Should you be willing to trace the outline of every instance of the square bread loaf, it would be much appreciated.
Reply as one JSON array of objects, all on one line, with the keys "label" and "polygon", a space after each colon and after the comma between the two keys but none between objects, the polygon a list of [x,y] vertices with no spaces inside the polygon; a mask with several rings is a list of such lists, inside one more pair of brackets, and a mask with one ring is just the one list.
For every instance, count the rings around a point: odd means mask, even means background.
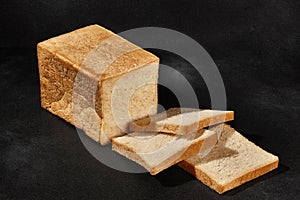
[{"label": "square bread loaf", "polygon": [[83,129],[88,136],[102,144],[107,144],[114,137],[123,135],[127,130],[128,122],[156,113],[157,105],[157,89],[159,58],[135,45],[110,31],[98,25],[92,25],[40,42],[37,46],[38,61],[40,80],[41,106],[56,115],[79,128]]}]

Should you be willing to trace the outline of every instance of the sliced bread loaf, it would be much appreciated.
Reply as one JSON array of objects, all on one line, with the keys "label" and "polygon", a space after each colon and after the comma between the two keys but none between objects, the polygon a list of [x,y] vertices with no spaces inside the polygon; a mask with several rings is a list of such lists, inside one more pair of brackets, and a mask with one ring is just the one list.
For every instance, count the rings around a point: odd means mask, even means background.
[{"label": "sliced bread loaf", "polygon": [[141,133],[137,132],[127,135],[115,138],[112,139],[112,149],[117,152],[126,157],[136,162],[148,170],[150,174],[154,175],[167,168],[193,155],[195,155],[209,147],[215,145],[217,141],[217,136],[215,132],[207,130],[200,130],[195,134],[191,134],[182,136],[162,133]]},{"label": "sliced bread loaf", "polygon": [[157,101],[157,89],[159,58],[135,45],[114,33],[98,25],[92,25],[40,42],[37,46],[38,61],[40,80],[41,106],[56,115],[79,128],[83,129],[88,136],[102,144],[107,144],[112,137],[124,135],[129,122],[156,113]]},{"label": "sliced bread loaf", "polygon": [[173,108],[168,110],[155,115],[154,115],[138,120],[129,123],[129,127],[130,131],[156,132],[162,132],[180,135],[190,134],[191,132],[195,132],[198,130],[208,126],[232,120],[234,119],[234,112],[232,111],[204,110],[189,108]]},{"label": "sliced bread loaf", "polygon": [[[258,177],[278,167],[279,158],[265,151],[248,140],[228,125],[224,125],[222,133],[218,143],[207,156],[203,158],[199,158],[199,156],[193,156],[179,163],[178,165],[193,175],[198,179],[211,188],[215,190],[220,194],[237,187],[242,184]],[[213,130],[219,128],[219,125],[211,129]]]}]

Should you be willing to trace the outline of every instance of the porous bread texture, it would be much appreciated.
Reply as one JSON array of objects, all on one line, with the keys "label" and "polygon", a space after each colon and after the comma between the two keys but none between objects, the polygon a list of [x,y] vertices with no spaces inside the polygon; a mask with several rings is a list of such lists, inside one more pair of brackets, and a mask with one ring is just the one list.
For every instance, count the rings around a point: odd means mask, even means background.
[{"label": "porous bread texture", "polygon": [[[217,144],[207,156],[203,158],[196,156],[191,157],[177,164],[182,168],[193,175],[202,182],[221,194],[242,184],[258,177],[278,167],[278,157],[267,152],[248,140],[228,125],[224,125],[222,133]],[[210,130],[214,130],[220,127],[217,126]]]},{"label": "porous bread texture", "polygon": [[234,119],[234,111],[225,111],[201,109],[187,108],[173,108],[168,110],[145,118],[130,122],[129,127],[130,131],[156,132],[162,132],[180,135],[190,134],[191,132],[195,132],[200,129],[213,125],[229,121]]},{"label": "porous bread texture", "polygon": [[[83,129],[88,136],[102,144],[107,144],[112,137],[123,135],[129,121],[145,117],[150,114],[156,113],[157,101],[157,86],[159,58],[122,38],[108,30],[98,25],[91,25],[47,40],[42,42],[37,45],[38,60],[40,80],[41,106],[56,115],[79,128]],[[121,105],[123,110],[130,111],[126,114],[132,118],[124,118],[118,125],[111,110],[112,104]],[[120,98],[112,99],[112,93],[117,87],[119,94],[125,93],[129,89],[134,91],[128,99]],[[76,91],[74,84],[77,80]]]},{"label": "porous bread texture", "polygon": [[[137,119],[142,116],[146,116],[150,114],[155,113],[157,108],[157,89],[158,69],[157,63],[153,63],[145,66],[139,70],[135,70],[126,74],[121,77],[114,78],[103,82],[102,89],[102,112],[103,132],[111,138],[119,136],[128,131],[128,123],[133,119]],[[129,118],[124,118],[127,114],[127,113],[131,115],[127,117]],[[126,99],[129,99],[129,104],[127,105]],[[139,87],[140,84],[143,84],[142,87]]]},{"label": "porous bread texture", "polygon": [[202,129],[195,134],[183,135],[174,135],[162,133],[144,133],[137,132],[127,135],[115,138],[112,139],[112,149],[117,152],[131,160],[135,161],[149,171],[151,175],[154,175],[186,158],[199,153],[204,150],[205,147],[208,147],[216,144],[217,140],[216,132],[211,131]]}]

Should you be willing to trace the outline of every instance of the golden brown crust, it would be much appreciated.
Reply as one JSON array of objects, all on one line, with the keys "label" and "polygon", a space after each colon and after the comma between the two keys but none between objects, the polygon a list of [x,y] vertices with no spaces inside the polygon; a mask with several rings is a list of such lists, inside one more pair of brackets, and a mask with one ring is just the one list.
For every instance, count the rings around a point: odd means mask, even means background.
[{"label": "golden brown crust", "polygon": [[[98,25],[90,25],[62,35],[49,39],[39,43],[37,46],[46,49],[53,54],[60,57],[60,59],[67,63],[71,64],[77,71],[82,65],[89,54],[97,48],[104,41],[112,37],[116,37],[121,38],[112,32]],[[159,62],[159,58],[152,54],[138,47],[132,51],[124,54],[123,54],[116,59],[101,75],[101,79],[103,80],[121,75],[130,71],[136,69],[153,62]],[[92,70],[90,74],[95,74]],[[128,41],[127,41],[134,46],[136,46]],[[90,70],[89,67],[85,69]]]},{"label": "golden brown crust", "polygon": [[105,29],[97,25],[90,25],[58,36],[49,39],[39,43],[38,45],[42,46],[50,51],[54,54],[57,54],[61,56],[66,60],[74,65],[74,67],[78,69],[81,65],[88,54],[93,50],[104,40],[114,35],[111,31]]},{"label": "golden brown crust", "polygon": [[[37,45],[38,62],[40,78],[40,88],[41,106],[45,109],[50,110],[48,111],[53,112],[51,108],[51,103],[56,102],[62,99],[65,93],[72,95],[73,85],[74,80],[77,72],[73,69],[71,64],[62,59],[57,55],[52,53],[46,49],[41,45]],[[68,115],[67,116],[62,113],[55,114],[64,119],[68,122],[74,125],[73,121],[72,116]],[[65,75],[61,72],[64,67],[68,74]],[[71,102],[70,96],[65,102]],[[63,90],[61,89],[63,84],[64,86]]]}]

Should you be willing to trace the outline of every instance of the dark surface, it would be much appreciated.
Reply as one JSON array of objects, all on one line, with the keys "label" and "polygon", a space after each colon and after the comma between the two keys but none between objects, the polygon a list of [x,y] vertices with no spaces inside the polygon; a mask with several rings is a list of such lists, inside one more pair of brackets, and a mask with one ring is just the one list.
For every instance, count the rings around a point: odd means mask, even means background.
[{"label": "dark surface", "polygon": [[[0,22],[1,27],[0,38],[1,55],[0,68],[0,145],[1,149],[0,170],[1,175],[0,199],[162,199],[300,199],[300,143],[299,124],[300,102],[299,35],[299,1],[258,1],[254,0],[224,1],[159,1],[92,1],[88,3],[64,0],[57,3],[46,1],[13,1],[1,4],[0,11],[1,15]],[[143,26],[153,26],[171,28],[191,36],[206,48],[215,61],[222,75],[227,92],[228,110],[235,110],[235,120],[232,125],[261,147],[279,156],[280,164],[278,169],[221,196],[214,192],[178,167],[173,167],[155,176],[147,174],[133,174],[120,172],[105,166],[92,157],[83,146],[74,127],[40,108],[38,74],[35,47],[37,42],[92,23],[102,24],[116,32]],[[186,75],[197,93],[201,107],[211,107],[207,89],[200,76],[196,74],[188,63],[177,56],[166,52],[150,50],[160,56],[162,63],[170,65]],[[166,107],[176,106],[176,101],[170,92],[164,94],[165,88],[160,87],[159,100]]]}]

